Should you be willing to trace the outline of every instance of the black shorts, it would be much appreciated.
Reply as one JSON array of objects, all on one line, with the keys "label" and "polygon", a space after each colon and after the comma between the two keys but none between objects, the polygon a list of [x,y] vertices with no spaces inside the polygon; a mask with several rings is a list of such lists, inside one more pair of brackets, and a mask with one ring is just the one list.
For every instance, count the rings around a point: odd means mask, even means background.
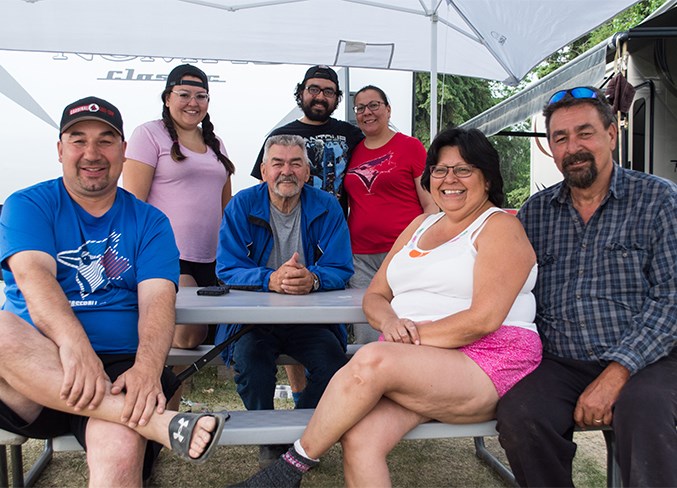
[{"label": "black shorts", "polygon": [[[86,451],[85,434],[88,417],[62,412],[45,407],[32,423],[27,423],[4,403],[0,400],[0,428],[27,437],[39,439],[46,439],[62,435],[73,434]],[[134,362],[135,354],[120,354],[118,355],[99,355],[105,370],[112,381],[132,366]],[[161,377],[162,388],[166,398],[171,398],[180,384],[169,367],[165,367]],[[153,463],[159,453],[162,446],[153,442],[148,442],[144,462],[143,479],[148,479],[151,473]]]},{"label": "black shorts", "polygon": [[[216,262],[206,263],[200,263],[182,260],[180,260],[180,273],[183,274],[192,276],[195,280],[198,286],[201,287],[219,285],[215,270]],[[202,343],[205,344],[213,345],[216,331],[216,324],[209,324],[208,333],[205,339]]]},{"label": "black shorts", "polygon": [[217,285],[218,283],[215,269],[216,263],[215,261],[208,263],[200,263],[183,260],[180,260],[180,274],[193,276],[198,286],[203,287]]}]

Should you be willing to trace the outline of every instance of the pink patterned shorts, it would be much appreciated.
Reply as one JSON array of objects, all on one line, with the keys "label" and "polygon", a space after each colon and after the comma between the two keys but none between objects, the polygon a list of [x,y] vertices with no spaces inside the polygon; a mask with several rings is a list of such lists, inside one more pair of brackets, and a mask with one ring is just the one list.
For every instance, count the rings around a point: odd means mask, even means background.
[{"label": "pink patterned shorts", "polygon": [[538,333],[521,327],[502,325],[498,330],[472,343],[458,349],[480,366],[493,382],[500,398],[523,378],[534,370],[540,363],[542,356],[542,346]]}]

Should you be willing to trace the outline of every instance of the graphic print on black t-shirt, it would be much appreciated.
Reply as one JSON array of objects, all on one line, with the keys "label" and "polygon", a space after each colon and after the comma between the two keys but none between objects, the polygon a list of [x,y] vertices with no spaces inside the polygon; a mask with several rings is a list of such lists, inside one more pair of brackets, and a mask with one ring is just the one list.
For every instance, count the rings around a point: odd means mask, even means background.
[{"label": "graphic print on black t-shirt", "polygon": [[[317,188],[339,197],[342,189],[343,180],[352,150],[364,137],[360,129],[349,123],[331,118],[327,123],[320,125],[313,125],[304,123],[298,120],[293,121],[286,125],[273,130],[268,137],[276,135],[287,134],[299,135],[305,139],[308,156],[310,161],[311,177],[308,183]],[[251,173],[254,178],[262,179],[260,168],[264,151],[262,146]]]},{"label": "graphic print on black t-shirt", "polygon": [[342,181],[342,176],[345,172],[348,162],[348,155],[349,151],[347,143],[346,137],[341,135],[333,135],[327,134],[308,138],[306,142],[311,168],[311,182],[312,186],[323,190],[333,195],[339,196]]}]

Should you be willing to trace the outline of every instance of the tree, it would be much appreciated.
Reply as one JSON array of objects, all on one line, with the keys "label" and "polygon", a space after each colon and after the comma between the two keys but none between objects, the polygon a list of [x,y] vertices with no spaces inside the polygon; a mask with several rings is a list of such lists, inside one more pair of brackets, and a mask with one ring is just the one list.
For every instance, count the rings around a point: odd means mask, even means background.
[{"label": "tree", "polygon": [[[498,95],[493,82],[473,78],[445,75],[441,75],[438,81],[438,125],[441,129],[457,125],[490,108],[504,97],[510,95],[505,90]],[[517,208],[525,201],[529,193],[529,141],[524,138],[495,136],[490,138],[501,157],[502,175],[504,179],[505,207]],[[414,135],[421,140],[427,148],[430,143],[429,133],[430,79],[429,73],[417,73],[415,77],[415,122]],[[517,130],[527,130],[526,124]]]},{"label": "tree", "polygon": [[[442,129],[451,126],[455,126],[479,114],[520,90],[528,82],[524,81],[517,87],[508,87],[492,81],[449,75],[438,75],[438,127]],[[666,0],[643,0],[600,27],[553,54],[526,76],[525,81],[541,78],[616,33],[625,31],[635,26],[663,4]],[[506,195],[506,207],[519,208],[529,195],[530,159],[529,140],[523,137],[505,136],[494,136],[490,138],[501,157],[501,168],[504,181],[504,191]],[[430,143],[430,91],[430,73],[416,73],[414,80],[414,135],[421,140],[427,148]],[[527,123],[511,128],[515,130],[528,130]]]},{"label": "tree", "polygon": [[[493,106],[498,101],[492,96],[490,84],[486,80],[441,74],[438,78],[438,125],[440,129],[451,126],[455,126]],[[430,73],[416,73],[414,81],[415,98],[414,123],[414,134],[427,148],[430,143]]]},{"label": "tree", "polygon": [[[492,143],[500,155],[501,167],[501,171],[504,181],[504,192],[506,199],[504,205],[507,208],[519,208],[526,200],[530,193],[530,142],[528,138],[512,136],[503,136],[497,135],[489,138]],[[512,128],[515,130],[528,131],[530,126],[525,122]]]}]

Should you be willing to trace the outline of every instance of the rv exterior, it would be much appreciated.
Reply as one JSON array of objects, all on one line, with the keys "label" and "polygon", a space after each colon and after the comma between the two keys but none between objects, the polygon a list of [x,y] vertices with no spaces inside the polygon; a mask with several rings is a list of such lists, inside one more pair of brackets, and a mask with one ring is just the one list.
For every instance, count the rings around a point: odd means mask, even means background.
[{"label": "rv exterior", "polygon": [[[122,111],[125,134],[128,138],[139,124],[161,117],[162,104],[160,95],[165,86],[166,76],[173,67],[186,62],[197,65],[209,76],[211,99],[209,111],[216,133],[223,141],[236,169],[232,184],[234,193],[257,183],[250,172],[267,134],[276,127],[301,116],[293,95],[296,84],[301,81],[308,66],[236,63],[174,58],[169,59],[132,56],[106,56],[86,54],[0,51],[0,109],[3,119],[0,141],[2,156],[0,184],[0,206],[13,191],[62,174],[55,151],[62,108],[74,100],[92,95],[107,99]],[[412,134],[413,76],[411,72],[352,68],[337,69],[344,98],[334,114],[337,119],[354,121],[350,94],[368,83],[382,87],[393,102],[392,124],[405,134]]]},{"label": "rv exterior", "polygon": [[560,89],[586,85],[601,87],[619,69],[624,69],[627,80],[636,90],[629,113],[621,117],[618,145],[615,156],[616,161],[624,167],[656,175],[677,182],[677,80],[677,0],[670,0],[649,18],[635,28],[619,33],[503,102],[463,124],[464,127],[476,127],[490,135],[530,117],[534,136],[531,141],[531,193],[550,186],[562,179],[553,162],[546,139],[544,121],[540,113],[545,102],[552,93]]},{"label": "rv exterior", "polygon": [[629,115],[627,127],[623,128],[620,144],[619,161],[626,167],[653,174],[677,182],[677,100],[677,7],[673,7],[663,14],[644,23],[639,27],[617,35],[621,58],[627,50],[627,80],[637,89]]}]

